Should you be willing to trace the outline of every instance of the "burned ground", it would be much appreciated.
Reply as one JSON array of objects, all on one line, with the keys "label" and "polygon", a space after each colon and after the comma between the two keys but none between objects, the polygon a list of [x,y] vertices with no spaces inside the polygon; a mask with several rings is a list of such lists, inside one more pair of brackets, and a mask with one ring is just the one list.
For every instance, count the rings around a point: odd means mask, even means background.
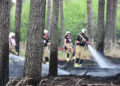
[{"label": "burned ground", "polygon": [[41,86],[120,86],[120,75],[119,75],[112,77],[96,78],[98,77],[94,78],[96,77],[86,76],[79,76],[72,75],[68,76],[59,76],[55,78],[46,78],[42,80],[44,81],[40,82],[41,84]]},{"label": "burned ground", "polygon": [[[59,65],[63,66],[64,65],[65,65],[67,66],[62,67],[58,67],[59,69],[58,74],[59,72],[59,76],[55,77],[43,77],[41,81],[39,82],[39,86],[89,86],[87,85],[92,86],[120,86],[120,70],[119,66],[120,62],[120,59],[118,58],[107,57],[107,59],[108,59],[113,63],[118,66],[116,69],[112,69],[100,68],[94,60],[84,60],[83,65],[83,67],[79,68],[74,68],[73,63],[73,61],[70,62],[66,65],[66,61],[59,61]],[[22,65],[17,64],[20,62],[15,61],[15,62],[13,61],[10,65],[10,78],[11,80],[9,81],[9,85],[6,86],[14,86],[19,83],[25,81],[23,82],[28,82],[25,80],[29,80],[30,79],[23,78],[22,80],[18,80],[18,76],[20,78],[22,78],[22,71],[24,67],[24,65],[20,64]],[[65,72],[67,74],[68,72],[68,75],[60,74],[60,72]],[[44,68],[45,68],[49,67],[45,65]],[[25,85],[19,85],[22,86],[27,86]],[[42,73],[45,74],[47,75],[47,73]],[[47,70],[49,69],[44,69]],[[31,84],[30,82],[29,85]],[[44,70],[43,72],[45,72]],[[34,84],[33,86],[35,86]],[[17,70],[18,69],[20,70]]]},{"label": "burned ground", "polygon": [[[73,75],[65,76],[49,77],[42,78],[42,80],[40,81],[38,86],[120,86],[120,74],[117,75],[113,77],[103,77],[105,78],[101,77],[103,78],[98,77],[94,77],[83,75],[85,76],[77,76]],[[29,83],[29,79],[23,79],[19,81],[17,80],[11,80],[7,86],[16,86],[14,85],[19,86],[26,86],[26,84],[29,86],[29,85],[32,86],[37,86],[32,83],[34,83],[32,79]]]}]

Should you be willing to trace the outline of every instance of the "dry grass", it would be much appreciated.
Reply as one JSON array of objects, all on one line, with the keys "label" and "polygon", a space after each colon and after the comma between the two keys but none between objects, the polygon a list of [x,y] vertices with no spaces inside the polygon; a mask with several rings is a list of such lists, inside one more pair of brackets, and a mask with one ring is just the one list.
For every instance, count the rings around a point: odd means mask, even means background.
[{"label": "dry grass", "polygon": [[[107,56],[120,58],[120,46],[116,45],[118,46],[111,47],[113,48],[107,51],[104,51],[105,55]],[[20,56],[25,57],[26,46],[26,42],[21,42],[20,45]],[[89,51],[87,47],[85,47],[84,55],[86,58],[87,59],[91,59],[91,57],[92,57],[90,52]],[[58,56],[59,54],[58,59],[63,60],[65,59],[65,52],[63,51],[64,52],[60,51],[58,52]]]},{"label": "dry grass", "polygon": [[20,56],[25,57],[26,46],[26,42],[21,42],[20,45]]},{"label": "dry grass", "polygon": [[[25,57],[26,46],[26,42],[21,42],[20,45],[20,56]],[[65,56],[65,51],[59,51],[58,54],[58,59],[60,60],[64,60],[66,55]],[[84,56],[88,58],[86,59],[90,59],[91,55],[87,48],[85,48]]]},{"label": "dry grass", "polygon": [[120,48],[117,44],[117,46],[111,48],[110,50],[104,51],[105,55],[108,56],[113,57],[120,58]]}]

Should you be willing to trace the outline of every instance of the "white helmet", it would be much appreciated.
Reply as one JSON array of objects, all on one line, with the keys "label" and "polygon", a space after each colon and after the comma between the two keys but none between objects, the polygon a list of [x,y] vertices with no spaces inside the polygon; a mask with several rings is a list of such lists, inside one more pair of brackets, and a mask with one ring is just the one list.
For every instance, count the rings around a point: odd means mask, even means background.
[{"label": "white helmet", "polygon": [[69,32],[71,31],[68,31],[67,30],[66,35],[71,33]]},{"label": "white helmet", "polygon": [[9,34],[9,38],[13,37],[14,35],[15,37],[15,33],[14,32],[10,32]]},{"label": "white helmet", "polygon": [[47,31],[45,28],[44,33],[48,33],[48,29]]},{"label": "white helmet", "polygon": [[83,33],[87,33],[87,30],[86,29],[82,29],[81,32]]}]

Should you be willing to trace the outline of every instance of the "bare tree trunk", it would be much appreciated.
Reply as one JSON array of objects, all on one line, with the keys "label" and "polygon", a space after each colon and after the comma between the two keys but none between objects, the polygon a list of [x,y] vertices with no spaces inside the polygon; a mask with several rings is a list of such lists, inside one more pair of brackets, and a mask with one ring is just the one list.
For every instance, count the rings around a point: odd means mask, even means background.
[{"label": "bare tree trunk", "polygon": [[114,47],[116,42],[116,21],[117,7],[117,0],[108,0],[107,3],[107,13],[106,26],[106,43],[105,41],[106,45],[106,50],[108,50]]},{"label": "bare tree trunk", "polygon": [[16,47],[18,53],[19,55],[20,42],[20,30],[21,22],[21,18],[22,4],[22,0],[17,0],[16,3],[16,7],[15,20],[15,25],[14,29],[16,37],[15,35],[15,37],[17,46]]},{"label": "bare tree trunk", "polygon": [[61,46],[63,46],[64,42],[64,15],[63,6],[63,2],[65,1],[61,0],[60,1],[60,9],[61,21]]},{"label": "bare tree trunk", "polygon": [[93,26],[92,13],[92,1],[91,0],[87,0],[87,8],[88,20],[88,28],[89,40],[91,44],[94,44],[94,30]]},{"label": "bare tree trunk", "polygon": [[9,44],[8,39],[9,41],[8,37],[10,25],[10,0],[0,0],[0,86],[5,86],[9,79]]},{"label": "bare tree trunk", "polygon": [[58,32],[57,34],[58,30],[58,23],[59,9],[59,0],[53,0],[53,13],[52,18],[51,31],[51,47],[50,60],[49,74],[49,76],[56,76],[57,75],[57,71],[58,59],[58,50],[57,52],[58,48],[57,46],[58,44]]},{"label": "bare tree trunk", "polygon": [[51,25],[50,27],[51,23],[50,25],[51,21],[51,0],[48,0],[48,4],[47,11],[47,25],[48,35],[50,38],[50,31]]},{"label": "bare tree trunk", "polygon": [[97,37],[97,44],[96,42],[97,46],[97,50],[101,52],[102,53],[104,53],[104,30],[105,32],[104,27],[104,14],[105,4],[105,0],[99,0],[98,6],[99,4],[98,11],[98,24]]},{"label": "bare tree trunk", "polygon": [[107,0],[107,14],[106,18],[107,16],[106,21],[106,34],[105,47],[106,50],[109,50],[112,43],[112,34],[111,36],[112,32],[113,34],[111,25],[112,23],[112,0]]},{"label": "bare tree trunk", "polygon": [[30,14],[29,25],[27,37],[27,44],[26,53],[24,72],[24,76],[28,76],[26,77],[31,78],[37,81],[38,81],[37,84],[41,78],[41,72],[42,68],[41,70],[42,65],[43,49],[43,33],[45,22],[45,10],[46,0],[31,0]]},{"label": "bare tree trunk", "polygon": [[113,25],[112,30],[113,34],[112,37],[112,41],[115,45],[116,41],[116,21],[117,9],[117,4],[118,0],[112,0],[113,2],[113,3],[112,7],[113,5],[112,10],[112,25]]}]

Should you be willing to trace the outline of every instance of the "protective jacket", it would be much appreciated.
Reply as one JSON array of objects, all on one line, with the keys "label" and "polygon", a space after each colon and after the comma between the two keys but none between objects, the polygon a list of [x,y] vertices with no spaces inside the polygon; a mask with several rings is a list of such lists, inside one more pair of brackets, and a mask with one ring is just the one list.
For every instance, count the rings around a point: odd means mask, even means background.
[{"label": "protective jacket", "polygon": [[48,37],[49,36],[45,36],[44,38],[43,36],[44,46],[45,48],[50,41]]},{"label": "protective jacket", "polygon": [[65,36],[66,42],[67,43],[72,43],[72,38],[70,37]]},{"label": "protective jacket", "polygon": [[[80,33],[77,38],[77,42],[78,41],[80,42],[76,44],[78,45],[83,46],[85,46],[86,43],[80,35]],[[89,41],[88,40],[88,37],[87,36],[83,36],[85,40]],[[82,35],[82,34],[81,33],[81,35]]]}]

